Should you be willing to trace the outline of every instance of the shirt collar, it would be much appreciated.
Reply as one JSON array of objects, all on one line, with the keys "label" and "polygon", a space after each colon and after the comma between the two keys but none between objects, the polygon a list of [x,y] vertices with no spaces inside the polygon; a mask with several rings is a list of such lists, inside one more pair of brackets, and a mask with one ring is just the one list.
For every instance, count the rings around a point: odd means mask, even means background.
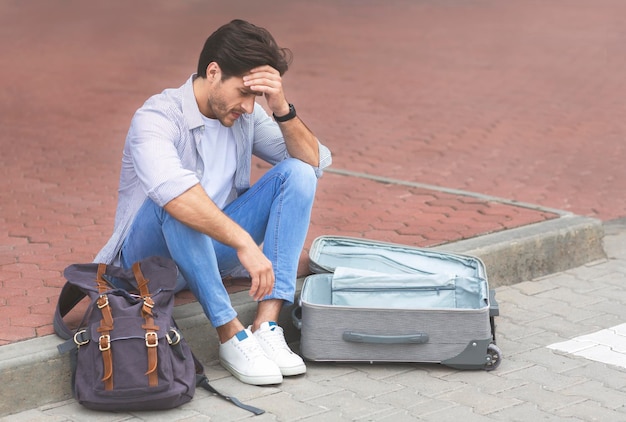
[{"label": "shirt collar", "polygon": [[189,78],[182,88],[182,107],[183,115],[187,122],[188,127],[191,129],[195,129],[204,125],[203,119],[199,109],[197,103],[193,89],[193,81],[198,76],[194,73]]}]

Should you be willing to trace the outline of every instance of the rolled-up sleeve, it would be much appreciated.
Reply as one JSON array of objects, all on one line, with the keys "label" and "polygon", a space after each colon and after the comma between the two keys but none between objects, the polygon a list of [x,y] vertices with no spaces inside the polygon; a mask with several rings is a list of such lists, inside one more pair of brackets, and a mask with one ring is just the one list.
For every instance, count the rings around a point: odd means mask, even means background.
[{"label": "rolled-up sleeve", "polygon": [[191,170],[184,168],[176,145],[181,139],[180,128],[185,126],[176,123],[178,117],[174,111],[160,110],[148,107],[144,107],[135,114],[127,140],[137,176],[145,194],[161,207],[180,195],[199,182],[197,175]]},{"label": "rolled-up sleeve", "polygon": [[319,148],[319,165],[316,169],[316,174],[318,174],[318,179],[322,174],[324,169],[328,167],[332,164],[332,155],[330,150],[318,140]]},{"label": "rolled-up sleeve", "polygon": [[[253,153],[271,164],[275,164],[289,157],[282,133],[277,123],[273,121],[261,106],[255,105],[253,116],[254,132],[254,142]],[[319,152],[319,166],[313,167],[318,178],[322,176],[324,169],[332,164],[332,156],[330,150],[318,140]]]}]

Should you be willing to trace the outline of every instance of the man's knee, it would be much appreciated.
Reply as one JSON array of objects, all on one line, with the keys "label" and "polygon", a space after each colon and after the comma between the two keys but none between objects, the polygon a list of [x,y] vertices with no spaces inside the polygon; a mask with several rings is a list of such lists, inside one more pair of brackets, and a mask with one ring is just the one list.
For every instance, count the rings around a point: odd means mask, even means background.
[{"label": "man's knee", "polygon": [[314,170],[312,166],[297,159],[291,158],[282,162],[285,168],[284,173],[287,177],[288,176],[286,181],[292,185],[304,194],[314,195],[317,183],[317,178]]}]

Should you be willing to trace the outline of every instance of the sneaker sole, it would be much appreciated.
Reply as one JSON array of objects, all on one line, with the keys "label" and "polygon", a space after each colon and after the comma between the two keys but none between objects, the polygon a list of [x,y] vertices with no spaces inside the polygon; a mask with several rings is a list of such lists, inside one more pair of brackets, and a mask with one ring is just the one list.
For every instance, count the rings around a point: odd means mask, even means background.
[{"label": "sneaker sole", "polygon": [[298,366],[290,367],[282,367],[280,368],[282,376],[291,376],[300,375],[306,373],[306,366],[303,364]]},{"label": "sneaker sole", "polygon": [[220,359],[221,365],[235,377],[244,383],[252,385],[266,385],[279,384],[283,382],[282,374],[276,375],[252,376],[247,375],[243,374],[238,371],[224,360]]}]

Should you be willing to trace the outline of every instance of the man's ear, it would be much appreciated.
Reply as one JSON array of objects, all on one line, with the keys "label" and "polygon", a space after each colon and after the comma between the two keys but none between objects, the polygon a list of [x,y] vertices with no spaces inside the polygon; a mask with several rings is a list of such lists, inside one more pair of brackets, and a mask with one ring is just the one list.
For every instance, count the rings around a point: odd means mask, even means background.
[{"label": "man's ear", "polygon": [[221,78],[221,69],[217,63],[215,62],[211,62],[207,67],[207,78],[211,81],[220,80]]}]

